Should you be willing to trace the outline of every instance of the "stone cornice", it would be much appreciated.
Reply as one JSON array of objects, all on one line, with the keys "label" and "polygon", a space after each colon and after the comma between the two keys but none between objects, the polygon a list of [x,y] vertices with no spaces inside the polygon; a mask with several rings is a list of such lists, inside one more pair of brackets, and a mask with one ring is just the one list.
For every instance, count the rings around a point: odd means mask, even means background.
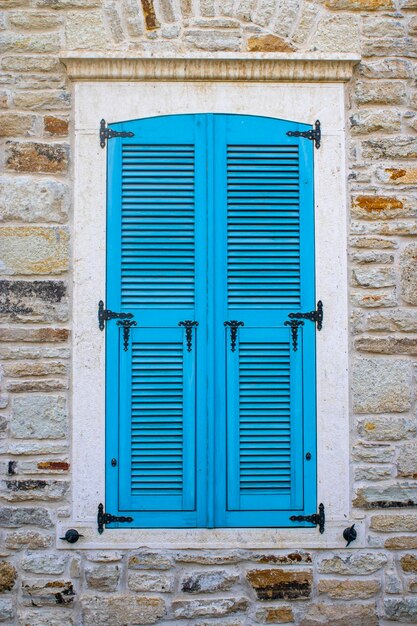
[{"label": "stone cornice", "polygon": [[205,56],[201,55],[188,55],[187,58],[121,55],[103,56],[74,53],[63,54],[60,59],[67,69],[69,78],[75,81],[197,81],[305,82],[346,82],[351,78],[354,66],[359,62],[360,56],[353,54],[295,53],[291,54],[243,54],[238,56],[231,54]]}]

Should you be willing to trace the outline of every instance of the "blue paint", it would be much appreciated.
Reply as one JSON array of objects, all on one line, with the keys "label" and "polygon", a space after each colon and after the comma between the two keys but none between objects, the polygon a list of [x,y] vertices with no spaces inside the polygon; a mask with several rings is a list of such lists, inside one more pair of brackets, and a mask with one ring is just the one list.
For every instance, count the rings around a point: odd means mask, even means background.
[{"label": "blue paint", "polygon": [[[310,514],[316,510],[315,325],[308,321],[299,332],[299,349],[293,351],[289,327],[284,325],[289,313],[315,309],[313,169],[313,145],[307,140],[286,136],[286,130],[305,129],[309,126],[268,118],[232,115],[206,114],[167,116],[111,125],[114,129],[134,131],[134,138],[114,139],[108,142],[107,307],[133,313],[138,326],[131,329],[128,352],[123,350],[122,332],[114,321],[106,324],[106,508],[114,514],[132,515],[132,527],[182,527],[309,526],[288,521],[292,514]],[[231,352],[230,333],[223,323],[235,319],[245,323],[239,330],[236,350]],[[185,330],[177,324],[188,319],[200,322],[193,332],[191,352],[187,348]],[[119,459],[117,467],[111,467],[111,458]],[[312,461],[305,461],[306,452],[312,453]]]}]

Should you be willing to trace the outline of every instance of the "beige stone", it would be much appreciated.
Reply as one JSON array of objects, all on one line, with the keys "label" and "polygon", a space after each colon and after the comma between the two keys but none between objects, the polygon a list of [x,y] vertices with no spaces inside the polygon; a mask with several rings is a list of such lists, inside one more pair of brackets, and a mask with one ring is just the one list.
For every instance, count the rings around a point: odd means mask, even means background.
[{"label": "beige stone", "polygon": [[61,228],[30,226],[26,227],[1,227],[0,232],[0,247],[1,251],[0,264],[0,274],[21,274],[25,275],[38,274],[59,274],[67,270],[69,261],[68,256],[69,237],[67,230]]},{"label": "beige stone", "polygon": [[397,475],[401,477],[412,478],[417,478],[417,442],[413,441],[408,442],[404,443],[400,446],[397,464]]},{"label": "beige stone", "polygon": [[289,606],[279,606],[277,607],[266,607],[258,610],[255,615],[255,618],[257,622],[265,624],[280,624],[285,623],[294,622],[294,616],[292,608]]},{"label": "beige stone", "polygon": [[18,178],[12,177],[3,177],[0,181],[0,221],[45,222],[56,222],[61,223],[67,221],[70,204],[70,192],[68,186],[57,180],[35,180],[27,175]]},{"label": "beige stone", "polygon": [[65,173],[67,171],[68,165],[69,146],[65,144],[54,144],[27,142],[22,143],[9,141],[7,148],[7,155],[6,168],[20,172]]},{"label": "beige stone", "polygon": [[0,497],[10,502],[25,502],[37,500],[51,502],[60,501],[64,499],[69,490],[70,484],[66,481],[30,479],[24,480],[15,480],[11,478],[6,480],[0,481]]},{"label": "beige stone", "polygon": [[404,572],[411,573],[417,573],[417,556],[413,554],[407,554],[402,556],[400,560],[401,566]]},{"label": "beige stone", "polygon": [[319,572],[326,574],[337,574],[346,576],[359,575],[369,575],[379,570],[387,564],[387,559],[386,555],[380,552],[371,552],[354,552],[347,554],[330,556],[330,558],[324,558],[319,565]]},{"label": "beige stone", "polygon": [[360,35],[359,28],[359,22],[356,16],[344,14],[346,15],[325,15],[318,24],[316,32],[310,45],[311,49],[323,52],[355,52],[359,50]]},{"label": "beige stone", "polygon": [[405,247],[401,254],[400,269],[401,269],[400,278],[401,296],[404,301],[410,304],[417,305],[417,244],[413,243]]},{"label": "beige stone", "polygon": [[401,412],[409,410],[412,401],[411,390],[411,373],[410,364],[402,360],[382,357],[378,359],[365,359],[359,358],[355,361],[353,377],[354,410],[358,413],[372,413]]},{"label": "beige stone", "polygon": [[395,241],[387,239],[382,237],[374,236],[355,236],[350,238],[350,244],[352,247],[363,248],[388,249],[394,249],[398,247],[398,245]]},{"label": "beige stone", "polygon": [[274,35],[258,35],[260,36],[249,37],[247,45],[249,51],[258,52],[290,52],[295,50],[294,46],[290,43],[279,37]]},{"label": "beige stone", "polygon": [[68,581],[55,579],[51,580],[31,579],[22,581],[23,603],[26,606],[35,606],[39,607],[48,606],[58,606],[62,609],[67,605],[72,604],[75,594],[72,583]]},{"label": "beige stone", "polygon": [[7,55],[1,59],[1,67],[6,71],[15,71],[20,73],[33,72],[33,71],[40,72],[49,72],[59,68],[60,64],[58,59],[50,56],[44,56],[38,55],[34,56],[22,55],[17,56]]},{"label": "beige stone", "polygon": [[351,291],[351,301],[353,305],[365,308],[371,308],[392,307],[397,306],[398,302],[395,290],[386,291],[380,290],[372,291],[368,289],[365,291]]},{"label": "beige stone", "polygon": [[411,77],[413,71],[413,67],[411,62],[407,60],[398,58],[390,58],[386,59],[368,61],[361,61],[358,70],[360,75],[367,78],[375,78],[379,79],[388,78],[398,79]]},{"label": "beige stone", "polygon": [[371,110],[363,111],[359,111],[350,117],[352,135],[368,134],[380,131],[387,133],[397,132],[401,130],[401,113],[397,110],[394,111],[381,109],[376,111]]},{"label": "beige stone", "polygon": [[30,530],[28,531],[19,531],[8,533],[5,537],[4,544],[6,548],[13,550],[19,550],[23,549],[38,550],[49,548],[52,544],[52,536],[43,534],[37,531]]},{"label": "beige stone", "polygon": [[366,509],[383,508],[403,508],[407,507],[414,508],[417,504],[417,489],[414,485],[407,483],[395,483],[387,486],[369,486],[357,489],[356,496],[353,501],[353,506]]},{"label": "beige stone", "polygon": [[362,287],[370,287],[375,288],[395,286],[396,282],[396,276],[393,269],[384,267],[378,268],[363,267],[361,268],[354,268],[352,271],[352,281],[354,285]]},{"label": "beige stone", "polygon": [[146,624],[153,624],[166,614],[166,610],[164,601],[158,597],[139,595],[137,596],[133,595],[113,594],[109,596],[99,596],[83,594],[80,599],[81,608],[83,623],[86,626],[115,626],[115,624],[133,624],[137,625]]},{"label": "beige stone", "polygon": [[58,375],[66,375],[68,371],[66,364],[59,362],[55,362],[51,361],[47,362],[39,362],[35,363],[24,361],[18,361],[6,365],[4,369],[6,375],[14,378],[25,377],[49,376]]},{"label": "beige stone", "polygon": [[248,583],[252,586],[259,600],[264,600],[288,599],[307,598],[311,596],[312,588],[312,571],[301,571],[277,569],[262,569],[250,570],[246,572],[246,576]]},{"label": "beige stone", "polygon": [[417,532],[417,515],[395,514],[390,515],[382,514],[380,515],[372,515],[370,523],[370,528],[380,532]]},{"label": "beige stone", "polygon": [[363,141],[362,146],[362,156],[366,159],[417,159],[417,139],[410,137],[396,137],[394,138],[381,138]]},{"label": "beige stone", "polygon": [[14,96],[14,103],[17,108],[36,111],[52,111],[65,109],[69,109],[71,105],[71,98],[69,92],[61,90],[50,90],[48,91],[42,90],[36,91],[27,91],[17,92]]},{"label": "beige stone", "polygon": [[6,591],[10,591],[14,587],[17,576],[17,572],[15,568],[12,564],[4,560],[0,560],[0,593]]},{"label": "beige stone", "polygon": [[400,355],[398,354],[413,355],[417,355],[417,337],[399,337],[362,337],[355,339],[354,345],[357,351],[374,353]]},{"label": "beige stone", "polygon": [[51,115],[49,115],[44,117],[44,130],[46,134],[54,136],[64,136],[68,134],[69,124],[68,119],[65,119]]},{"label": "beige stone", "polygon": [[227,598],[223,597],[221,598],[201,599],[197,598],[189,599],[175,599],[172,603],[172,608],[176,619],[187,619],[205,616],[213,617],[217,618],[234,613],[246,610],[250,604],[246,597],[233,597]]},{"label": "beige stone", "polygon": [[380,589],[380,584],[378,580],[353,580],[323,579],[318,581],[318,592],[327,595],[331,598],[338,599],[344,599],[348,600],[353,599],[367,599],[375,595]]},{"label": "beige stone", "polygon": [[49,342],[47,343],[63,342],[67,341],[69,337],[69,330],[64,328],[53,328],[43,327],[26,329],[28,328],[5,327],[0,329],[0,341],[15,342]]},{"label": "beige stone", "polygon": [[33,12],[23,11],[14,11],[9,14],[9,23],[16,28],[26,30],[41,30],[58,29],[62,24],[62,18],[58,15],[52,14],[48,12],[37,11]]},{"label": "beige stone", "polygon": [[299,623],[302,626],[378,626],[379,622],[375,605],[373,604],[359,604],[351,603],[349,604],[335,604],[331,605],[325,604],[313,604],[309,607]]},{"label": "beige stone", "polygon": [[172,575],[156,572],[137,572],[129,572],[128,579],[128,585],[129,589],[135,592],[156,592],[165,593],[173,591],[174,579]]},{"label": "beige stone", "polygon": [[330,9],[360,11],[372,11],[384,9],[394,9],[393,0],[324,0],[324,4]]},{"label": "beige stone", "polygon": [[402,439],[409,435],[415,435],[417,431],[417,424],[416,420],[400,417],[387,417],[370,417],[359,421],[357,427],[358,433],[367,439],[381,441],[394,441]]},{"label": "beige stone", "polygon": [[388,549],[402,550],[417,549],[417,535],[409,535],[407,536],[395,536],[390,538],[386,540],[384,546]]},{"label": "beige stone", "polygon": [[65,32],[66,36],[67,47],[74,50],[79,49],[87,49],[98,50],[108,48],[109,43],[104,24],[101,11],[89,11],[88,13],[81,11],[79,12],[72,12],[68,13]]},{"label": "beige stone", "polygon": [[396,168],[394,167],[382,169],[377,172],[378,176],[383,182],[387,182],[401,185],[405,184],[416,185],[417,183],[417,168],[416,168],[406,166],[401,168]]},{"label": "beige stone", "polygon": [[144,569],[165,570],[170,569],[173,565],[173,558],[164,554],[144,549],[133,553],[129,556],[128,565],[129,569],[141,570]]},{"label": "beige stone", "polygon": [[393,311],[375,311],[369,312],[364,320],[362,331],[381,331],[388,332],[392,331],[411,332],[417,332],[417,311],[407,310],[397,310]]},{"label": "beige stone", "polygon": [[357,81],[355,88],[355,97],[358,104],[388,104],[392,105],[405,103],[407,95],[407,85],[405,81],[398,81],[381,80],[377,81]]},{"label": "beige stone", "polygon": [[33,135],[35,132],[34,128],[36,120],[36,116],[28,113],[8,113],[0,113],[0,136],[4,137],[25,136]]},{"label": "beige stone", "polygon": [[59,35],[55,33],[45,33],[25,34],[10,32],[0,33],[0,53],[11,51],[14,53],[38,53],[42,54],[49,53],[58,53],[60,49],[60,42]]},{"label": "beige stone", "polygon": [[95,566],[86,568],[85,575],[88,587],[97,591],[116,592],[120,578],[120,569],[118,565],[104,564],[100,564]]},{"label": "beige stone", "polygon": [[352,214],[355,218],[367,220],[392,219],[406,217],[413,217],[417,215],[417,209],[414,204],[405,198],[399,198],[395,196],[367,195],[354,196],[352,203]]}]

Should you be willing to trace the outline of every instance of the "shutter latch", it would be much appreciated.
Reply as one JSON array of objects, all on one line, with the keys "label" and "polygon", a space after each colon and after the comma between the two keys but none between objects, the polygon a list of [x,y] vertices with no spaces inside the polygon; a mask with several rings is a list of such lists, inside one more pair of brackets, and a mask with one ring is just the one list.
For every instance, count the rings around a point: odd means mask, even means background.
[{"label": "shutter latch", "polygon": [[196,321],[188,320],[184,320],[186,321],[180,321],[177,325],[184,327],[186,332],[186,338],[187,348],[188,352],[191,352],[192,348],[192,331],[193,327],[197,327],[199,323]]},{"label": "shutter latch", "polygon": [[292,319],[306,319],[315,322],[317,325],[317,330],[322,330],[323,316],[323,304],[320,299],[317,303],[317,310],[306,313],[290,313],[289,316]]},{"label": "shutter latch", "polygon": [[103,118],[100,123],[100,128],[99,132],[100,144],[101,148],[105,148],[106,144],[106,140],[116,137],[133,137],[134,133],[130,131],[116,131],[110,128],[106,127],[106,123]]},{"label": "shutter latch", "polygon": [[231,320],[233,321],[225,321],[224,324],[225,327],[230,327],[231,347],[231,351],[234,352],[236,347],[237,337],[237,331],[239,327],[243,327],[244,323],[241,321]]},{"label": "shutter latch", "polygon": [[98,533],[102,534],[104,530],[104,525],[112,523],[130,523],[134,521],[134,518],[127,516],[115,516],[104,512],[104,508],[102,502],[98,506],[97,522],[98,528]]},{"label": "shutter latch", "polygon": [[296,516],[295,515],[290,517],[290,521],[297,522],[307,522],[319,526],[319,530],[320,534],[323,534],[325,529],[325,516],[324,505],[320,502],[319,509],[319,513],[315,513],[311,515],[304,516],[300,515]]},{"label": "shutter latch", "polygon": [[303,137],[308,139],[314,141],[316,149],[320,148],[321,136],[321,125],[319,120],[316,120],[315,125],[315,129],[306,131],[287,131],[287,136],[299,137]]},{"label": "shutter latch", "polygon": [[103,331],[104,329],[104,322],[113,319],[130,319],[135,316],[131,313],[117,313],[110,310],[104,308],[104,303],[101,299],[98,304],[98,315],[99,329]]}]

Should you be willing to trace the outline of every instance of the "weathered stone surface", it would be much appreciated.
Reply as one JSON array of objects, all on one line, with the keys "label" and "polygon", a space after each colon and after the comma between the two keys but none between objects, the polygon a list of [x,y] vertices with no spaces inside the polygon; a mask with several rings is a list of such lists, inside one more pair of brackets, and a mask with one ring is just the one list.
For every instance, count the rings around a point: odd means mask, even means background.
[{"label": "weathered stone surface", "polygon": [[414,554],[406,554],[401,557],[400,561],[401,567],[404,572],[411,573],[417,573],[417,556]]},{"label": "weathered stone surface", "polygon": [[311,43],[311,48],[318,51],[325,52],[331,51],[334,52],[345,52],[349,51],[354,52],[359,49],[360,34],[359,33],[359,22],[356,16],[346,14],[342,16],[325,14],[318,24],[316,32]]},{"label": "weathered stone surface", "polygon": [[382,480],[386,480],[392,477],[392,469],[384,467],[362,466],[354,468],[354,474],[355,480],[360,481],[364,480],[371,482]]},{"label": "weathered stone surface", "polygon": [[406,85],[405,81],[388,81],[380,80],[375,82],[367,81],[357,81],[355,88],[355,96],[358,104],[388,104],[392,105],[399,104],[404,104],[407,96]]},{"label": "weathered stone surface", "polygon": [[0,246],[1,250],[0,273],[5,274],[22,274],[26,275],[37,274],[60,274],[68,269],[68,255],[69,237],[66,229],[55,227],[47,227],[29,226],[27,227],[4,227],[0,229]]},{"label": "weathered stone surface", "polygon": [[417,549],[417,537],[414,535],[410,535],[406,536],[395,536],[390,538],[386,540],[384,546],[391,550],[409,550],[413,549],[413,550]]},{"label": "weathered stone surface", "polygon": [[389,569],[384,572],[385,592],[391,594],[398,594],[403,591],[403,587],[402,582],[395,569]]},{"label": "weathered stone surface", "polygon": [[69,490],[70,485],[67,481],[47,480],[9,480],[0,481],[0,494],[3,499],[15,502],[20,502],[37,500],[56,501],[63,499]]},{"label": "weathered stone surface", "polygon": [[120,578],[120,570],[118,565],[101,564],[96,566],[87,568],[85,574],[88,587],[95,590],[113,592],[117,589]]},{"label": "weathered stone surface", "polygon": [[4,560],[0,560],[0,593],[6,591],[10,591],[14,587],[17,576],[17,571],[12,564]]},{"label": "weathered stone surface", "polygon": [[174,580],[173,576],[167,574],[147,572],[137,572],[129,572],[128,579],[128,586],[132,591],[139,592],[170,592],[173,590]]},{"label": "weathered stone surface", "polygon": [[354,268],[352,271],[353,284],[358,286],[376,288],[394,286],[396,283],[396,276],[394,270],[391,268],[380,267],[382,268],[371,268],[368,267],[364,268]]},{"label": "weathered stone surface", "polygon": [[25,11],[14,11],[9,14],[9,23],[16,28],[24,30],[35,30],[39,29],[41,30],[56,29],[60,27],[62,23],[62,17],[46,12],[39,11],[30,13]]},{"label": "weathered stone surface", "polygon": [[335,555],[330,558],[324,558],[319,565],[319,572],[326,574],[338,574],[347,576],[356,575],[366,575],[371,574],[379,570],[387,564],[387,558],[385,554],[376,552],[356,552],[345,555]]},{"label": "weathered stone surface", "polygon": [[401,185],[405,184],[416,185],[417,183],[417,168],[409,167],[406,166],[401,168],[381,168],[377,169],[376,173],[377,177],[380,181],[388,183]]},{"label": "weathered stone surface", "polygon": [[247,47],[249,51],[258,52],[287,52],[294,51],[294,46],[290,43],[283,39],[277,36],[273,35],[260,35],[258,36],[253,36],[248,39]]},{"label": "weathered stone surface", "polygon": [[14,141],[7,141],[6,165],[7,169],[22,172],[66,173],[68,167],[69,146],[65,144],[53,144],[30,142],[23,143]]},{"label": "weathered stone surface", "polygon": [[353,377],[354,409],[356,413],[366,413],[401,412],[409,410],[411,403],[411,375],[410,364],[402,360],[385,358],[375,359],[367,359],[359,358],[355,360]]},{"label": "weathered stone surface", "polygon": [[396,441],[404,438],[410,435],[415,435],[417,431],[417,424],[416,420],[400,417],[371,417],[359,421],[357,427],[358,433],[362,436],[372,440],[381,441]]},{"label": "weathered stone surface", "polygon": [[10,421],[10,426],[11,434],[17,438],[28,438],[55,439],[63,437],[67,434],[67,411],[66,398],[63,396],[35,396],[30,394],[24,396],[16,397],[13,402],[13,409]]},{"label": "weathered stone surface", "polygon": [[349,580],[327,579],[323,579],[318,582],[318,589],[319,593],[326,594],[331,598],[340,599],[366,599],[375,595],[380,589],[380,584],[378,580]]},{"label": "weathered stone surface", "polygon": [[236,572],[228,572],[224,570],[211,570],[207,571],[193,572],[192,573],[184,577],[181,582],[181,590],[185,593],[193,594],[194,593],[213,592],[229,590],[238,580],[240,578]]},{"label": "weathered stone surface", "polygon": [[32,555],[24,557],[21,562],[21,567],[23,571],[34,574],[63,574],[68,559],[66,556],[62,556],[55,554],[42,554],[40,555]]},{"label": "weathered stone surface", "polygon": [[5,621],[14,617],[15,613],[15,598],[11,597],[0,597],[0,621]]},{"label": "weathered stone surface", "polygon": [[374,515],[371,517],[370,528],[380,532],[417,532],[417,516],[415,515],[398,514],[390,515],[384,515]]},{"label": "weathered stone surface", "polygon": [[295,551],[288,553],[267,552],[267,551],[259,553],[250,551],[244,555],[244,560],[265,564],[295,565],[299,565],[312,564],[312,554],[307,552]]},{"label": "weathered stone surface", "polygon": [[374,111],[372,110],[360,111],[352,115],[350,119],[352,134],[357,135],[366,134],[380,131],[384,131],[386,133],[401,131],[401,115],[400,111],[394,111],[381,109]]},{"label": "weathered stone surface", "polygon": [[39,380],[15,381],[10,381],[6,383],[6,389],[13,393],[44,392],[64,391],[69,388],[68,380],[56,379],[37,379]]},{"label": "weathered stone surface", "polygon": [[33,441],[23,442],[11,440],[7,440],[3,442],[0,440],[0,453],[4,454],[20,456],[20,455],[49,454],[68,454],[68,445],[64,443],[58,443],[54,441]]},{"label": "weathered stone surface", "polygon": [[0,507],[0,527],[6,527],[17,528],[23,525],[40,526],[44,528],[52,528],[52,522],[48,510],[44,508],[24,507]]},{"label": "weathered stone surface", "polygon": [[89,9],[97,6],[101,6],[103,0],[36,0],[35,5],[41,8],[62,9],[60,10],[79,8],[87,8]]},{"label": "weathered stone surface", "polygon": [[238,597],[234,598],[196,599],[186,599],[188,600],[177,599],[172,602],[172,606],[175,617],[178,619],[194,618],[202,616],[218,617],[246,610],[249,604],[248,598],[243,597]]},{"label": "weathered stone surface", "polygon": [[33,530],[27,531],[18,531],[9,533],[5,536],[4,543],[5,547],[12,550],[20,550],[26,548],[32,550],[44,549],[50,547],[52,544],[52,537]]},{"label": "weathered stone surface", "polygon": [[407,60],[398,58],[386,58],[386,59],[367,61],[363,61],[359,64],[358,69],[360,75],[366,78],[376,78],[380,80],[384,78],[397,79],[406,78],[410,78],[413,72],[413,67],[411,62]]},{"label": "weathered stone surface", "polygon": [[390,337],[384,338],[378,337],[361,337],[355,340],[355,348],[360,352],[368,352],[386,354],[402,354],[417,355],[417,338],[407,337]]},{"label": "weathered stone surface", "polygon": [[28,113],[14,113],[8,112],[0,114],[0,137],[29,136],[34,134],[34,128],[36,120],[35,116]]},{"label": "weathered stone surface", "polygon": [[175,556],[175,560],[180,563],[194,563],[204,565],[219,565],[234,564],[242,561],[246,559],[245,553],[243,551],[235,550],[230,551],[226,550],[207,552],[197,550],[193,551],[184,551],[178,552]]},{"label": "weathered stone surface", "polygon": [[373,291],[368,289],[365,291],[351,291],[351,301],[354,306],[370,309],[375,308],[380,308],[384,307],[389,308],[397,306],[398,303],[395,289],[384,291],[380,289]]},{"label": "weathered stone surface", "polygon": [[46,134],[53,136],[64,136],[68,134],[69,126],[69,122],[67,118],[63,118],[51,115],[44,116],[44,130]]},{"label": "weathered stone surface", "polygon": [[266,624],[278,624],[283,623],[294,622],[294,616],[292,608],[289,606],[280,606],[276,607],[267,607],[259,609],[255,614],[256,622]]},{"label": "weathered stone surface", "polygon": [[39,53],[43,54],[48,53],[58,53],[60,48],[60,42],[58,34],[54,33],[40,33],[22,34],[9,31],[9,32],[0,33],[0,52],[3,53],[11,50],[14,53],[20,52],[25,53]]},{"label": "weathered stone surface", "polygon": [[236,31],[231,29],[225,30],[198,30],[190,29],[185,32],[185,41],[198,49],[209,51],[219,51],[223,50],[228,51],[236,51],[240,49],[241,43],[241,38],[240,31]]},{"label": "weathered stone surface", "polygon": [[149,551],[144,549],[131,554],[128,561],[128,565],[129,569],[140,570],[144,569],[167,570],[173,566],[173,561],[172,557],[160,553]]},{"label": "weathered stone surface", "polygon": [[41,613],[39,610],[20,612],[18,626],[74,626],[74,621],[72,616],[68,610],[65,615],[63,615],[59,608],[54,610],[42,609]]},{"label": "weathered stone surface", "polygon": [[83,622],[84,626],[114,626],[117,624],[133,624],[137,625],[146,624],[152,624],[165,615],[166,611],[165,604],[162,598],[142,595],[136,596],[130,595],[114,594],[110,596],[97,596],[84,594],[80,599]]},{"label": "weathered stone surface", "polygon": [[353,197],[352,216],[360,219],[371,220],[388,219],[392,219],[404,217],[412,217],[416,215],[417,211],[416,207],[405,199],[394,196],[368,195],[361,195]]},{"label": "weathered stone surface", "polygon": [[300,626],[378,626],[379,622],[377,615],[375,604],[353,604],[335,604],[331,605],[323,604],[314,604],[309,607],[306,613],[299,622]]},{"label": "weathered stone surface", "polygon": [[[59,90],[39,90],[35,91],[27,91],[17,92],[14,96],[14,105],[19,108],[42,112],[69,109],[71,105],[71,97],[70,92]],[[31,149],[16,162],[20,169],[17,171],[44,171],[32,168],[41,166],[47,168],[45,172],[58,173],[65,173],[67,166],[67,156],[65,153],[62,157],[59,151],[57,157],[61,160],[56,163],[47,160],[37,153],[36,149]],[[54,156],[48,149],[47,154]],[[52,146],[55,144],[44,144],[48,146]],[[29,169],[24,170],[23,166]],[[20,161],[24,161],[21,166]]]},{"label": "weathered stone surface", "polygon": [[356,236],[350,238],[350,243],[352,247],[363,248],[388,249],[394,249],[398,247],[398,244],[394,241],[382,237],[374,236]]},{"label": "weathered stone surface", "polygon": [[42,461],[34,460],[26,461],[20,460],[16,462],[16,473],[23,474],[32,474],[45,473],[52,474],[56,473],[61,474],[69,471],[70,465],[68,461],[56,460],[48,460]]},{"label": "weathered stone surface", "polygon": [[72,603],[74,599],[75,593],[71,582],[56,579],[48,581],[42,580],[22,580],[23,602],[24,606],[35,606],[39,607],[48,606],[57,606],[64,607]]},{"label": "weathered stone surface", "polygon": [[372,463],[386,463],[393,460],[395,452],[389,445],[367,444],[360,445],[356,445],[352,451],[352,459]]},{"label": "weathered stone surface", "polygon": [[365,159],[380,159],[384,158],[393,159],[413,159],[417,158],[417,140],[412,137],[400,137],[382,139],[381,138],[363,141],[362,146],[362,154]]},{"label": "weathered stone surface", "polygon": [[68,320],[68,301],[66,284],[62,281],[16,281],[0,280],[0,317],[3,322],[23,322],[48,322],[55,321],[62,322]]},{"label": "weathered stone surface", "polygon": [[402,484],[400,483],[383,487],[371,486],[357,489],[356,497],[353,502],[353,506],[366,509],[381,508],[390,508],[413,507],[417,507],[417,487],[406,483]]},{"label": "weathered stone surface", "polygon": [[5,221],[14,220],[29,222],[62,222],[66,221],[70,204],[68,187],[59,181],[51,180],[38,181],[27,177],[21,178],[7,178],[0,180],[0,219]]},{"label": "weathered stone surface", "polygon": [[407,303],[415,305],[417,304],[417,244],[412,243],[406,246],[404,250],[402,251],[400,264],[401,270],[400,278],[401,296]]},{"label": "weathered stone surface", "polygon": [[34,72],[32,71],[41,72],[50,72],[58,69],[60,64],[58,59],[54,57],[37,55],[33,56],[23,55],[5,55],[1,61],[1,67],[6,71],[15,71],[21,73]]},{"label": "weathered stone surface", "polygon": [[302,571],[286,570],[278,569],[264,569],[250,570],[246,572],[246,578],[257,594],[258,599],[263,600],[286,599],[308,598],[311,594],[312,588],[312,571]]},{"label": "weathered stone surface", "polygon": [[384,9],[394,9],[393,0],[325,0],[324,4],[329,8],[337,10],[366,11],[374,11]]},{"label": "weathered stone surface", "polygon": [[9,327],[11,328],[4,327],[0,329],[0,342],[61,342],[65,342],[69,337],[69,333],[68,329],[60,328],[34,328],[26,329]]},{"label": "weathered stone surface", "polygon": [[385,614],[388,619],[415,624],[417,619],[417,598],[409,598],[405,597],[403,598],[384,598],[384,604]]},{"label": "weathered stone surface", "polygon": [[402,477],[413,478],[417,478],[417,442],[410,441],[401,445],[399,448],[399,452],[397,464],[397,472],[398,476]]},{"label": "weathered stone surface", "polygon": [[5,365],[4,370],[5,375],[13,378],[45,376],[62,375],[66,375],[68,372],[67,364],[57,361],[48,360],[50,361],[43,362],[19,361],[11,362]]},{"label": "weathered stone surface", "polygon": [[368,313],[368,314],[364,320],[362,331],[381,331],[388,332],[392,331],[411,332],[417,332],[417,312],[412,310],[398,310],[396,311],[377,311]]},{"label": "weathered stone surface", "polygon": [[77,12],[70,12],[67,17],[65,30],[67,47],[74,50],[79,49],[89,49],[98,50],[108,48],[108,40],[103,21],[103,17],[101,11],[90,11],[88,12],[81,11]]}]

